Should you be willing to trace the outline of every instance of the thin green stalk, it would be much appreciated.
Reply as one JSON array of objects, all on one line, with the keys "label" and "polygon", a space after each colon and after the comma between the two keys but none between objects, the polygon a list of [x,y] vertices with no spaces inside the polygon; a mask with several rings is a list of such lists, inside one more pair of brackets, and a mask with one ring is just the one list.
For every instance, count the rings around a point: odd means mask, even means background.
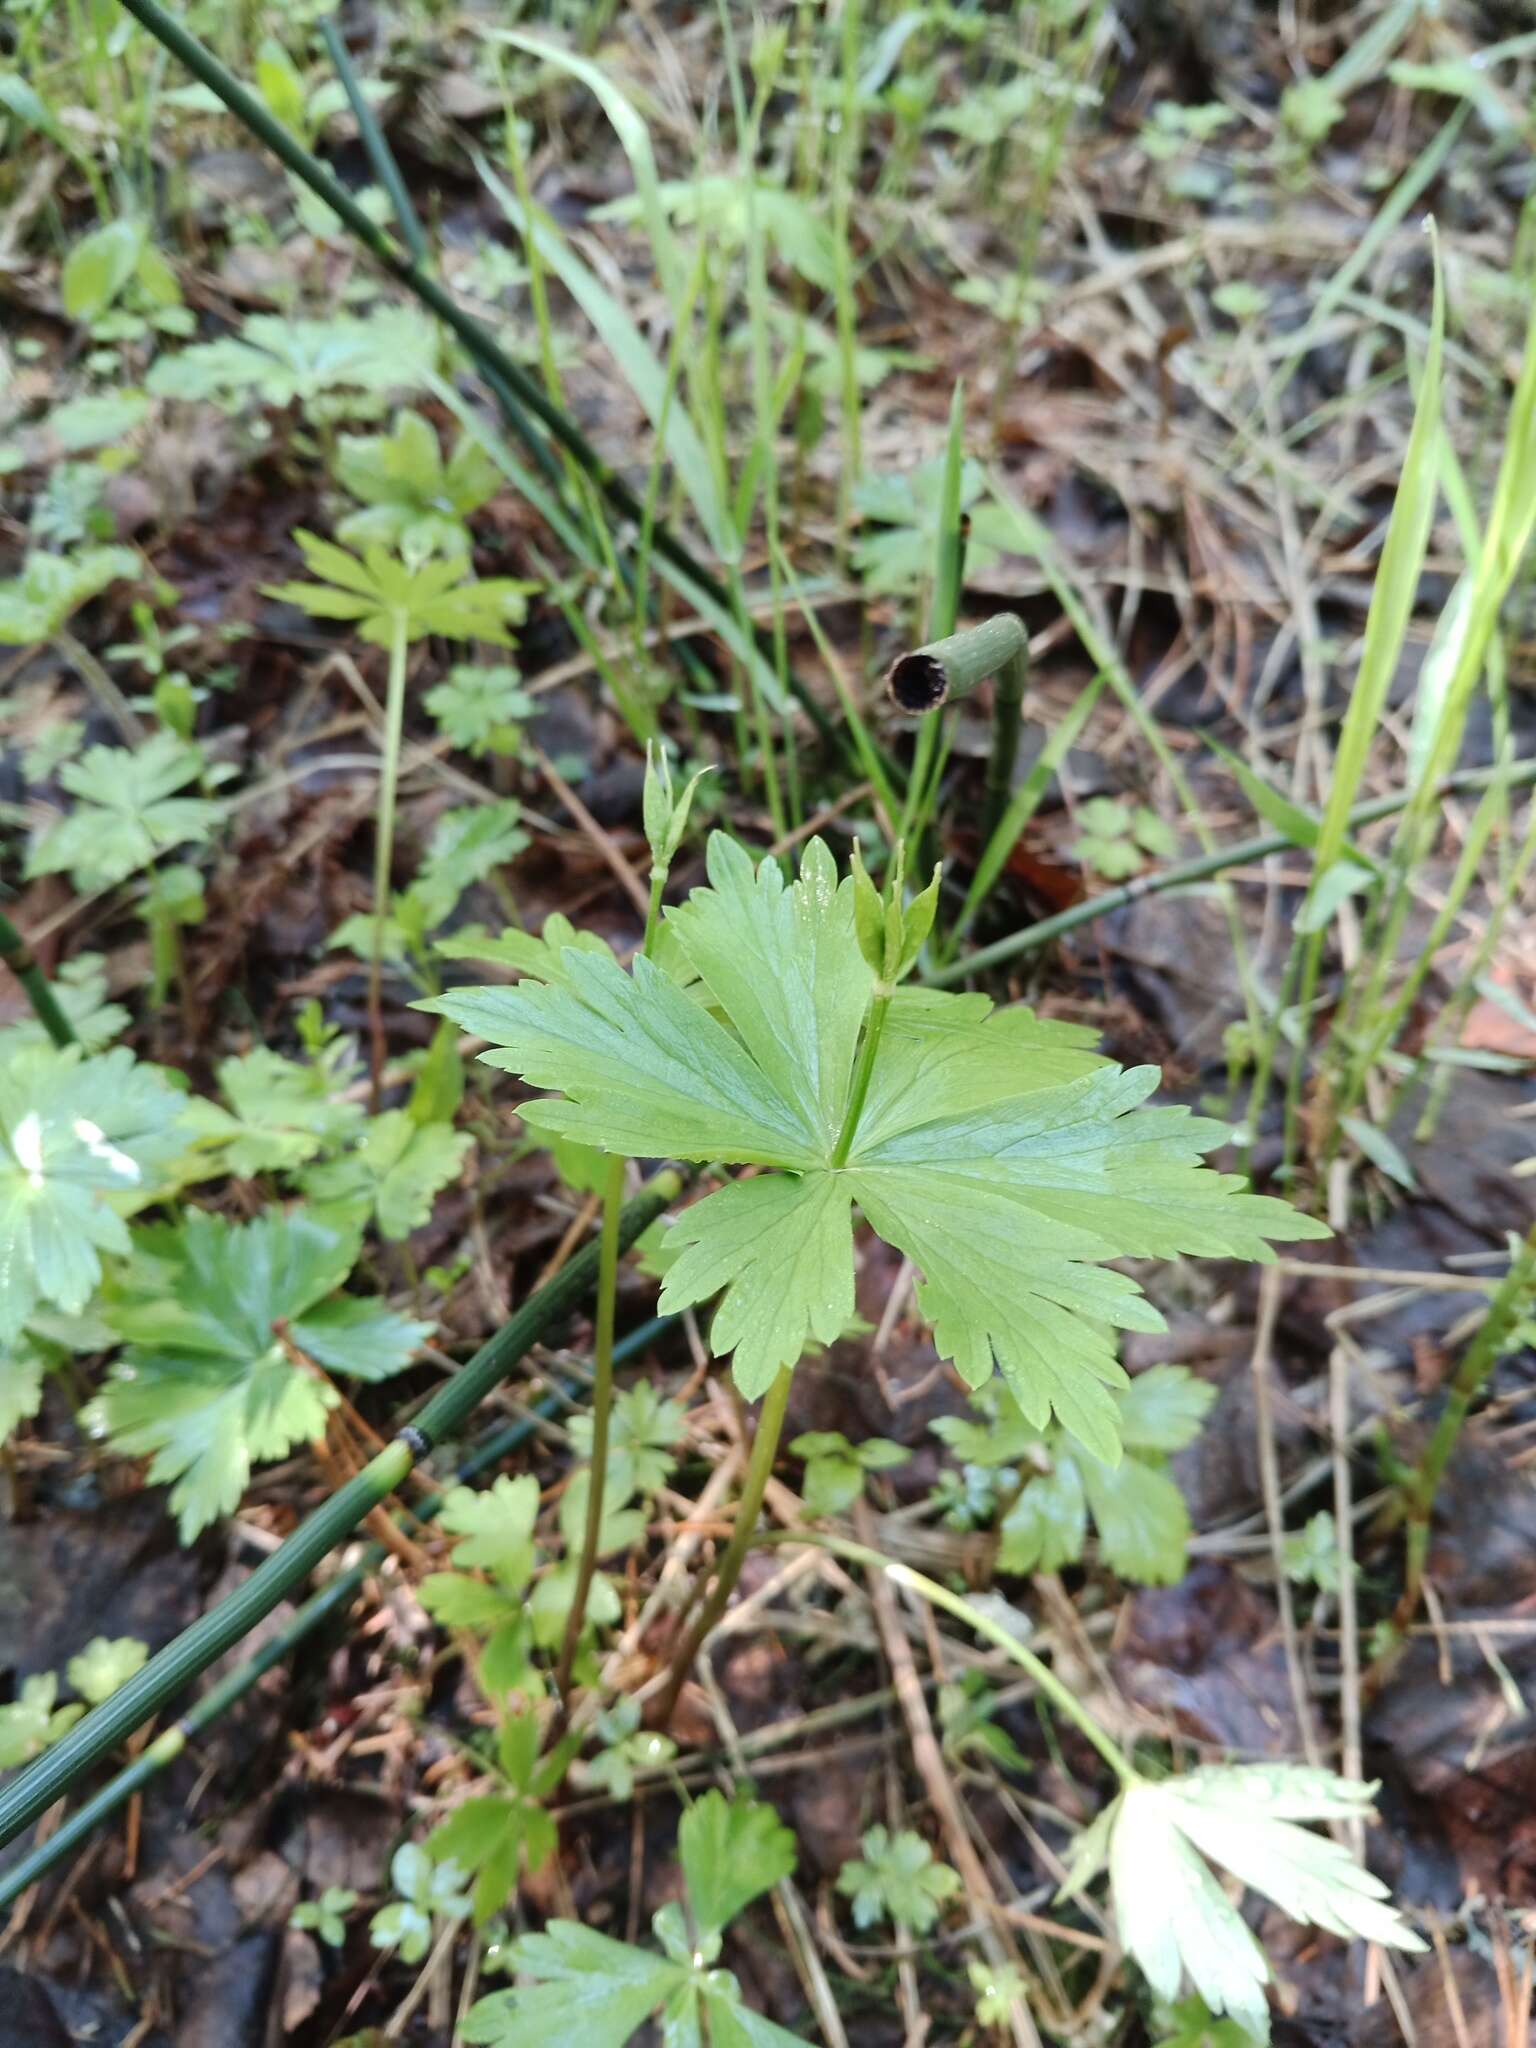
[{"label": "thin green stalk", "polygon": [[399,765],[402,744],[408,655],[408,623],[404,613],[396,612],[391,619],[382,774],[376,825],[373,887],[374,907],[368,983],[368,1012],[370,1025],[372,1108],[377,1114],[381,1081],[387,1053],[382,1010],[382,969],[385,932],[388,920]]},{"label": "thin green stalk", "polygon": [[862,418],[857,363],[857,305],[855,300],[851,238],[854,198],[861,140],[861,115],[858,78],[861,55],[861,0],[841,0],[841,103],[834,157],[832,219],[835,312],[839,354],[844,448],[839,470],[838,530],[841,550],[846,551],[850,531],[854,489],[862,475]]},{"label": "thin green stalk", "polygon": [[1415,1615],[1421,1600],[1434,1503],[1439,1485],[1474,1401],[1536,1293],[1536,1227],[1534,1223],[1490,1302],[1486,1316],[1454,1376],[1439,1421],[1408,1486],[1406,1502],[1407,1554],[1404,1592],[1394,1617],[1398,1630],[1405,1628]]},{"label": "thin green stalk", "polygon": [[[1038,950],[1059,936],[1148,896],[1211,879],[1229,868],[1250,865],[1295,846],[1290,837],[1279,832],[1249,838],[1159,871],[1145,874],[942,966],[917,974],[927,986],[945,987]],[[1440,796],[1485,788],[1503,776],[1511,789],[1536,782],[1536,758],[1526,758],[1503,767],[1462,772],[1445,778],[1435,786]],[[1402,790],[1357,805],[1348,815],[1351,829],[1404,811],[1412,800],[1413,791]]]},{"label": "thin green stalk", "polygon": [[76,1034],[43,972],[22,935],[9,919],[0,912],[0,956],[18,980],[38,1020],[55,1046],[63,1048],[77,1043]]},{"label": "thin green stalk", "polygon": [[[0,1911],[4,1910],[148,1784],[273,1669],[284,1663],[333,1615],[344,1610],[390,1553],[384,1544],[373,1541],[348,1566],[302,1604],[278,1632],[209,1690],[178,1720],[76,1810],[44,1841],[38,1843],[0,1878]],[[565,1404],[560,1396],[548,1395],[523,1416],[492,1429],[456,1467],[455,1484],[465,1484],[499,1464],[534,1433],[539,1421],[557,1418]],[[641,1349],[675,1318],[658,1316],[632,1332],[615,1349],[615,1362]],[[441,1513],[448,1495],[439,1492],[395,1519],[398,1527],[429,1523]],[[585,1388],[575,1380],[564,1389],[566,1398],[576,1398]]]},{"label": "thin green stalk", "polygon": [[359,81],[334,16],[326,15],[320,20],[320,31],[333,65],[342,84],[374,175],[390,200],[398,228],[415,263],[425,271],[431,261],[428,243],[399,167]]},{"label": "thin green stalk", "polygon": [[[938,509],[932,595],[927,631],[928,642],[943,642],[955,634],[963,585],[969,521],[962,505],[964,458],[964,380],[957,380],[953,390]],[[902,842],[920,848],[942,777],[942,763],[935,762],[943,722],[938,706],[924,715],[918,730],[900,829]]]},{"label": "thin green stalk", "polygon": [[[357,1524],[382,1503],[433,1444],[455,1435],[476,1407],[522,1357],[575,1307],[595,1280],[599,1247],[587,1246],[550,1283],[530,1297],[504,1327],[425,1403],[403,1432],[298,1527],[231,1596],[218,1603],[151,1660],[117,1692],[77,1723],[60,1742],[0,1790],[0,1848],[31,1823],[86,1772],[165,1706],[272,1611]],[[673,1169],[663,1169],[626,1208],[620,1231],[621,1245],[631,1244],[680,1191],[683,1178]]]},{"label": "thin green stalk", "polygon": [[819,1531],[796,1528],[771,1537],[775,1543],[811,1544],[857,1564],[884,1572],[888,1578],[965,1623],[1024,1670],[1061,1714],[1077,1728],[1125,1786],[1139,1782],[1139,1775],[1127,1756],[1057,1675],[1001,1623],[965,1598],[914,1569],[860,1543]]},{"label": "thin green stalk", "polygon": [[576,1579],[555,1675],[556,1692],[562,1699],[567,1695],[597,1562],[605,1499],[608,1449],[614,1390],[614,1335],[620,1226],[622,1217],[625,1163],[622,1156],[611,1156],[607,1164],[600,1243],[592,1407],[592,1436],[585,1523]]},{"label": "thin green stalk", "polygon": [[1028,674],[1028,643],[1023,650],[1005,665],[997,677],[994,689],[992,744],[987,768],[981,828],[981,843],[986,846],[1008,810],[1021,732],[1022,708]]},{"label": "thin green stalk", "polygon": [[1068,713],[1054,725],[1043,749],[1019,789],[1011,795],[1006,811],[983,844],[983,852],[973,875],[959,917],[939,953],[944,962],[952,960],[968,934],[984,902],[996,882],[1070,749],[1076,744],[1105,686],[1106,678],[1101,670],[1079,694]]},{"label": "thin green stalk", "polygon": [[684,1681],[704,1641],[723,1615],[752,1544],[783,1426],[793,1376],[791,1367],[782,1367],[763,1400],[731,1536],[718,1567],[713,1586],[673,1660],[671,1671],[657,1711],[657,1724],[664,1728],[669,1722]]},{"label": "thin green stalk", "polygon": [[852,1088],[831,1161],[833,1169],[845,1165],[869,1089],[879,1046],[894,993],[890,986],[877,983],[866,1022]]}]

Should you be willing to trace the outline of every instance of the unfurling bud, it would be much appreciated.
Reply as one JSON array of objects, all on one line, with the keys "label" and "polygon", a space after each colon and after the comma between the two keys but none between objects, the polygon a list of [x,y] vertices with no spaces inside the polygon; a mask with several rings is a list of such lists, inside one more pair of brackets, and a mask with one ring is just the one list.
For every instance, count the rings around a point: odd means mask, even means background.
[{"label": "unfurling bud", "polygon": [[932,927],[936,915],[941,868],[936,866],[928,887],[908,905],[903,903],[904,849],[899,843],[893,857],[887,889],[882,897],[864,867],[860,850],[856,842],[851,857],[856,932],[862,955],[879,981],[892,988],[911,969]]}]

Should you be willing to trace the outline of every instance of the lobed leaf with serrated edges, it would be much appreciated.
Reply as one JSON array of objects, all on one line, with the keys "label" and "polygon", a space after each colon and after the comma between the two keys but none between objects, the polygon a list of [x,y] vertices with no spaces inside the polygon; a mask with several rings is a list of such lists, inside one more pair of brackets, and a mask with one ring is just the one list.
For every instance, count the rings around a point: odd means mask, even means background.
[{"label": "lobed leaf with serrated edges", "polygon": [[1324,1226],[1203,1166],[1201,1153],[1226,1139],[1226,1128],[1177,1108],[1143,1108],[1160,1077],[1150,1066],[1125,1072],[1099,1057],[1081,1028],[1039,1020],[1023,1008],[995,1011],[985,996],[899,990],[844,1162],[834,1165],[874,979],[855,938],[853,891],[819,841],[808,845],[796,883],[717,833],[709,844],[707,885],[665,916],[660,965],[642,957],[627,974],[608,953],[554,946],[546,967],[531,943],[507,959],[547,978],[453,993],[422,1004],[489,1040],[483,1059],[559,1095],[524,1106],[532,1126],[614,1153],[778,1168],[734,1183],[691,1208],[672,1226],[663,1307],[675,1311],[720,1293],[711,1339],[749,1395],[759,1393],[813,1341],[832,1342],[853,1313],[853,1209],[922,1271],[919,1300],[941,1352],[976,1386],[999,1367],[1029,1421],[1043,1425],[1053,1412],[1101,1460],[1120,1455],[1113,1389],[1124,1387],[1113,1331],[1164,1327],[1133,1279],[1102,1264],[1119,1258],[1206,1255],[1269,1259],[1269,1239],[1325,1236]]}]

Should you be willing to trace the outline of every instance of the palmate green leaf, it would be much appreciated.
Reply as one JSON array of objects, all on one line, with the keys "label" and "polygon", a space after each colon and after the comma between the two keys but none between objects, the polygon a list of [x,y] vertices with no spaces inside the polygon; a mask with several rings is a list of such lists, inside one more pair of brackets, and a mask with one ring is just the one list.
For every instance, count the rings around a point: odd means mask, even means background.
[{"label": "palmate green leaf", "polygon": [[388,435],[340,437],[334,465],[337,481],[366,508],[347,515],[337,526],[338,539],[357,548],[373,542],[398,551],[408,563],[417,564],[435,553],[468,554],[471,539],[464,519],[496,493],[502,483],[500,472],[472,436],[462,434],[450,459],[445,465],[436,431],[420,413],[401,411]]},{"label": "palmate green leaf", "polygon": [[28,1762],[61,1737],[86,1710],[78,1701],[56,1707],[58,1680],[53,1673],[32,1674],[23,1681],[19,1699],[0,1707],[0,1771]]},{"label": "palmate green leaf", "polygon": [[216,1081],[229,1109],[200,1097],[189,1108],[189,1121],[201,1142],[220,1147],[228,1171],[244,1177],[270,1171],[290,1171],[349,1142],[366,1119],[362,1104],[345,1100],[343,1092],[355,1076],[355,1064],[344,1042],[338,1040],[311,1063],[298,1062],[263,1046],[219,1062]]},{"label": "palmate green leaf", "polygon": [[[606,1483],[622,1498],[655,1492],[675,1469],[676,1460],[672,1453],[686,1426],[686,1412],[681,1403],[660,1396],[651,1382],[642,1380],[616,1393],[611,1414]],[[591,1459],[593,1426],[591,1414],[573,1415],[568,1426],[574,1451],[583,1459]]]},{"label": "palmate green leaf", "polygon": [[12,1342],[0,1348],[0,1445],[4,1444],[19,1423],[35,1415],[41,1407],[48,1359],[23,1332]]},{"label": "palmate green leaf", "polygon": [[1375,1787],[1338,1779],[1326,1770],[1266,1763],[1241,1767],[1211,1766],[1159,1784],[1137,1779],[1078,1841],[1064,1895],[1078,1891],[1107,1861],[1119,1937],[1162,2001],[1176,2000],[1185,1976],[1213,2013],[1229,2013],[1261,2040],[1268,2038],[1269,2018],[1264,1990],[1269,1974],[1263,1951],[1209,1866],[1217,1863],[1293,1917],[1337,1934],[1413,1951],[1425,1946],[1387,1901],[1387,1890],[1340,1842],[1309,1832],[1297,1823],[1355,1818],[1368,1808]]},{"label": "palmate green leaf", "polygon": [[238,1504],[254,1463],[285,1455],[295,1444],[319,1437],[337,1396],[325,1378],[299,1361],[303,1357],[358,1378],[381,1379],[403,1368],[432,1327],[397,1316],[382,1303],[338,1294],[355,1258],[356,1242],[297,1210],[286,1214],[272,1210],[243,1226],[194,1210],[178,1226],[139,1233],[147,1254],[142,1295],[125,1290],[108,1305],[108,1319],[130,1347],[87,1412],[120,1453],[151,1457],[150,1479],[169,1483],[184,1542]]},{"label": "palmate green leaf", "polygon": [[70,555],[30,553],[18,576],[0,581],[0,645],[25,646],[49,639],[65,625],[74,612],[114,582],[137,576],[141,561],[132,549],[117,545],[83,548]]},{"label": "palmate green leaf", "polygon": [[443,1122],[418,1123],[405,1109],[384,1112],[370,1120],[360,1146],[343,1158],[316,1166],[303,1176],[304,1190],[324,1212],[334,1206],[338,1216],[360,1221],[372,1216],[386,1240],[401,1241],[430,1220],[435,1196],[457,1177],[474,1140]]},{"label": "palmate green leaf", "polygon": [[667,1958],[615,1940],[574,1922],[554,1921],[542,1933],[520,1937],[514,1948],[517,1969],[536,1980],[531,1986],[495,1993],[477,2002],[460,2029],[464,2040],[497,2048],[567,2048],[576,2041],[584,2048],[623,2048],[654,2011],[687,1983],[687,1970]]},{"label": "palmate green leaf", "polygon": [[[99,953],[78,954],[59,968],[52,989],[84,1053],[99,1053],[126,1028],[130,1018],[127,1008],[111,1000],[105,961]],[[52,1043],[43,1025],[30,1014],[0,1030],[0,1061],[5,1061],[24,1046]]]},{"label": "palmate green leaf", "polygon": [[423,701],[446,739],[477,757],[487,752],[508,756],[518,750],[522,724],[536,713],[536,701],[522,688],[518,671],[509,665],[481,666],[461,664],[452,669],[447,679],[427,692]]},{"label": "palmate green leaf", "polygon": [[743,1799],[729,1800],[718,1790],[711,1790],[691,1806],[678,1825],[678,1847],[695,1923],[702,1933],[720,1933],[756,1898],[793,1872],[796,1860],[795,1837],[766,1803]]},{"label": "palmate green leaf", "polygon": [[28,856],[27,874],[36,875],[67,871],[78,888],[91,891],[115,885],[178,845],[206,840],[223,815],[223,806],[210,798],[178,794],[203,778],[206,769],[199,748],[162,729],[135,749],[95,746],[60,770],[60,784],[79,800],[70,815],[52,824]]},{"label": "palmate green leaf", "polygon": [[147,1643],[132,1637],[109,1638],[97,1635],[84,1649],[68,1661],[66,1672],[69,1682],[89,1704],[98,1705],[129,1680],[147,1661],[149,1652]]},{"label": "palmate green leaf", "polygon": [[123,1047],[89,1059],[77,1050],[28,1045],[0,1065],[0,1344],[14,1340],[40,1303],[51,1303],[71,1316],[83,1309],[101,1277],[100,1252],[127,1253],[131,1239],[112,1197],[142,1199],[155,1187],[155,1173],[181,1149],[175,1129],[184,1101]]},{"label": "palmate green leaf", "polygon": [[388,308],[372,312],[366,319],[344,316],[318,320],[289,320],[276,315],[255,315],[244,322],[240,336],[192,346],[156,360],[146,381],[152,394],[182,399],[229,402],[248,395],[270,405],[307,404],[326,393],[344,389],[374,391],[415,387],[433,370],[437,355],[435,324],[412,309]]},{"label": "palmate green leaf", "polygon": [[667,915],[664,929],[703,1001],[644,957],[627,974],[607,952],[560,947],[548,981],[456,992],[421,1004],[491,1041],[483,1058],[561,1096],[523,1106],[529,1124],[613,1153],[758,1165],[782,1170],[734,1182],[683,1213],[671,1230],[663,1309],[676,1311],[724,1290],[711,1335],[717,1354],[734,1350],[737,1384],[756,1396],[813,1341],[833,1342],[853,1312],[852,1208],[924,1273],[918,1298],[941,1352],[977,1387],[999,1366],[1027,1421],[1042,1426],[1053,1411],[1093,1454],[1113,1464],[1120,1445],[1111,1390],[1127,1384],[1115,1357],[1114,1329],[1164,1327],[1134,1280],[1099,1261],[1189,1255],[1269,1259],[1269,1239],[1325,1236],[1324,1226],[1203,1166],[1200,1154],[1228,1137],[1226,1127],[1175,1108],[1142,1108],[1160,1078],[1152,1067],[1123,1072],[1091,1053],[1082,1031],[1041,1021],[1023,1009],[995,1012],[985,997],[898,991],[844,1166],[832,1166],[873,978],[855,939],[853,894],[818,841],[808,846],[797,884],[718,834],[709,843],[709,885]]},{"label": "palmate green leaf", "polygon": [[881,1824],[868,1829],[863,1838],[863,1857],[850,1860],[839,1873],[837,1890],[852,1897],[854,1924],[863,1930],[887,1919],[903,1930],[924,1934],[938,1921],[944,1901],[959,1890],[962,1882],[954,1868],[936,1861],[928,1844],[915,1831],[903,1830],[893,1835]]},{"label": "palmate green leaf", "polygon": [[294,534],[311,575],[321,580],[263,587],[266,594],[320,617],[355,622],[361,639],[387,647],[398,625],[411,640],[435,634],[449,638],[476,639],[499,645],[511,644],[510,627],[524,619],[529,584],[506,578],[475,579],[466,556],[459,554],[410,565],[377,541],[366,542],[360,557],[301,528]]}]

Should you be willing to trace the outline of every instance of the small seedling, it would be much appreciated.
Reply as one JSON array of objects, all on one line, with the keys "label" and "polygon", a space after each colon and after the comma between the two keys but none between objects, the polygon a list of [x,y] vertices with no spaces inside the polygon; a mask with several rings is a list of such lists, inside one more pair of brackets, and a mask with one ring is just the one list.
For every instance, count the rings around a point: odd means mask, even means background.
[{"label": "small seedling", "polygon": [[1177,854],[1177,835],[1156,813],[1143,806],[1133,808],[1116,799],[1098,797],[1082,805],[1075,816],[1082,830],[1070,849],[1081,864],[1110,880],[1124,879],[1142,869],[1146,855],[1169,860]]},{"label": "small seedling", "polygon": [[803,1433],[789,1444],[790,1453],[806,1461],[803,1496],[807,1510],[813,1515],[844,1514],[863,1498],[867,1473],[896,1468],[911,1459],[909,1449],[884,1439],[870,1437],[855,1445],[837,1431]]},{"label": "small seedling", "polygon": [[462,2030],[465,2041],[501,2048],[560,2038],[578,2013],[585,2023],[584,2048],[624,2048],[655,2013],[663,2014],[668,2040],[750,2044],[752,2048],[800,2048],[799,2038],[746,2007],[734,1975],[717,1966],[725,1930],[752,1901],[792,1872],[795,1861],[794,1838],[769,1807],[709,1791],[688,1810],[679,1825],[678,1844],[686,1902],[666,1905],[652,1919],[661,1954],[620,1942],[576,1922],[553,1919],[541,1933],[520,1937],[509,1945],[508,1965],[530,1981],[516,1989],[493,1993],[473,2007]]},{"label": "small seedling", "polygon": [[149,1654],[148,1644],[131,1637],[111,1639],[99,1636],[92,1639],[83,1651],[71,1658],[65,1668],[68,1681],[89,1705],[99,1705],[144,1666]]},{"label": "small seedling", "polygon": [[379,1909],[370,1920],[369,1939],[375,1947],[397,1950],[404,1961],[417,1964],[427,1956],[437,1921],[466,1919],[471,1903],[463,1891],[465,1873],[452,1861],[435,1861],[421,1846],[408,1842],[395,1852],[390,1865],[391,1882],[399,1898]]},{"label": "small seedling", "polygon": [[346,1937],[346,1917],[358,1904],[358,1894],[349,1888],[329,1885],[317,1900],[303,1901],[295,1905],[289,1917],[289,1925],[297,1930],[314,1932],[328,1946],[339,1949],[344,1945]]},{"label": "small seedling", "polygon": [[863,1856],[844,1863],[837,1880],[837,1890],[852,1898],[854,1924],[863,1931],[885,1919],[907,1934],[927,1934],[938,1922],[944,1903],[961,1889],[961,1878],[953,1868],[935,1860],[930,1846],[914,1831],[902,1830],[893,1835],[885,1826],[876,1824],[866,1832],[862,1840]]}]

